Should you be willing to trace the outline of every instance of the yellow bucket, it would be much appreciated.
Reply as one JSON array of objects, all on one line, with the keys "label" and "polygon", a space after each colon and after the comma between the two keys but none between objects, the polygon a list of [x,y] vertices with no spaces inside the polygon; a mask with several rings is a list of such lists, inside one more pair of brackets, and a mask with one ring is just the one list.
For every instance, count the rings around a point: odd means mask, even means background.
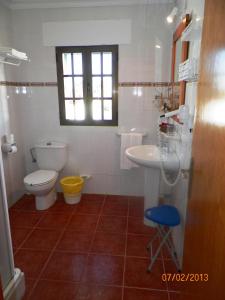
[{"label": "yellow bucket", "polygon": [[65,200],[68,204],[74,204],[79,202],[80,200],[81,193],[84,183],[84,179],[78,176],[69,176],[61,179],[60,182],[63,192],[64,192]]}]

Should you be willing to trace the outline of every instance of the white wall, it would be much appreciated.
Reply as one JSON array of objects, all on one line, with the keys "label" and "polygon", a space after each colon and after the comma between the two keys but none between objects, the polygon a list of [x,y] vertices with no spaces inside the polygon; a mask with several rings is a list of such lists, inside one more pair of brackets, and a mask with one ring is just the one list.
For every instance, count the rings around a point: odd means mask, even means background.
[{"label": "white wall", "polygon": [[[164,5],[150,4],[150,5],[118,7],[75,8],[67,9],[41,9],[19,10],[13,11],[13,35],[14,47],[26,52],[32,60],[29,64],[24,63],[15,74],[16,81],[51,81],[56,82],[56,69],[54,47],[43,47],[42,26],[43,22],[58,21],[56,22],[84,20],[132,19],[132,40],[130,45],[119,45],[119,81],[168,81],[169,77],[171,50],[172,30],[165,22],[165,17],[171,9],[171,5]],[[116,134],[118,127],[105,127],[59,126],[59,120],[57,87],[36,87],[29,90],[27,95],[18,95],[16,99],[18,107],[25,150],[26,172],[29,173],[37,167],[31,162],[29,150],[35,143],[43,139],[50,139],[64,141],[69,144],[69,155],[67,164],[62,175],[77,174],[89,174],[93,176],[86,186],[86,192],[97,193],[143,195],[143,170],[139,168],[127,171],[122,171],[119,166],[120,146],[120,139]],[[119,92],[119,126],[146,128],[148,135],[143,143],[157,143],[156,131],[158,111],[152,103],[155,93],[155,88],[142,88],[142,97],[133,96],[134,88],[120,87]],[[156,43],[161,45],[161,49],[154,48]]]},{"label": "white wall", "polygon": [[[20,132],[19,127],[19,119],[17,113],[18,108],[16,100],[7,88],[3,86],[0,86],[0,141],[4,142],[5,135],[10,133],[14,133],[19,148],[18,153],[11,155],[3,155],[4,164],[4,168],[6,183],[8,200],[9,206],[13,203],[20,197],[23,192],[23,178],[25,169],[23,157],[23,144],[21,140]],[[11,13],[9,9],[0,4],[0,46],[12,46],[12,42],[11,27],[12,23],[11,18]],[[4,65],[0,62],[0,81],[12,80],[12,75],[13,67]]]},{"label": "white wall", "polygon": [[[184,237],[185,227],[186,213],[188,197],[188,190],[189,176],[186,177],[182,176],[179,181],[172,191],[171,199],[173,199],[172,202],[178,209],[180,213],[181,217],[181,226],[174,229],[173,236],[174,241],[180,262],[182,263],[183,251]],[[186,91],[185,104],[189,105],[190,114],[194,116],[195,110],[195,106],[197,95],[197,91],[198,83],[187,83]],[[204,18],[204,0],[188,0],[186,9],[188,13],[192,12],[193,16],[197,17]],[[201,38],[200,40],[192,41],[190,43],[189,53],[189,57],[199,58],[200,54]],[[179,10],[179,14],[177,20],[179,20],[179,18],[185,11],[185,0],[178,0],[177,5]],[[190,143],[184,144],[183,140],[181,147],[185,145],[187,159],[191,158],[191,152],[192,144],[190,139]],[[180,130],[182,133],[182,128]]]},{"label": "white wall", "polygon": [[[63,174],[75,174],[84,173],[91,174],[94,178],[86,185],[86,192],[99,193],[143,195],[143,173],[141,169],[136,169],[129,171],[121,171],[119,167],[119,157],[120,139],[116,135],[117,127],[83,127],[59,126],[57,87],[34,88],[29,89],[27,95],[15,95],[15,88],[7,88],[0,86],[0,138],[11,131],[15,134],[19,150],[17,154],[13,156],[4,157],[8,197],[10,203],[16,200],[23,191],[23,184],[22,180],[26,169],[26,174],[37,168],[31,161],[29,150],[35,142],[45,139],[52,139],[64,141],[69,144],[69,158]],[[128,45],[121,45],[119,49],[119,81],[167,81],[170,77],[171,42],[173,29],[165,24],[165,17],[171,9],[171,5],[151,5],[145,6],[83,8],[61,9],[41,9],[19,10],[12,11],[13,36],[11,41],[10,29],[11,25],[11,13],[5,8],[0,5],[0,46],[12,46],[27,53],[31,58],[30,64],[24,63],[20,68],[6,67],[7,78],[2,64],[0,64],[0,80],[35,81],[56,81],[56,73],[54,47],[43,47],[42,34],[42,22],[105,19],[132,19],[132,43]],[[147,128],[148,136],[143,143],[157,143],[156,124],[158,112],[152,103],[155,93],[155,88],[142,88],[142,96],[138,97],[133,94],[134,88],[119,88],[119,126]],[[182,260],[184,231],[187,201],[187,194],[188,180],[182,177],[172,193],[173,204],[179,209],[182,219],[182,225],[174,231],[174,240],[180,260]],[[186,100],[193,112],[196,96],[196,84],[192,83],[187,86]],[[204,1],[198,0],[187,0],[187,8],[196,12],[199,16],[203,16]],[[191,43],[190,56],[199,55],[200,42]],[[185,11],[185,0],[180,0],[176,2],[181,14]],[[161,45],[161,49],[154,48],[156,43]]]}]

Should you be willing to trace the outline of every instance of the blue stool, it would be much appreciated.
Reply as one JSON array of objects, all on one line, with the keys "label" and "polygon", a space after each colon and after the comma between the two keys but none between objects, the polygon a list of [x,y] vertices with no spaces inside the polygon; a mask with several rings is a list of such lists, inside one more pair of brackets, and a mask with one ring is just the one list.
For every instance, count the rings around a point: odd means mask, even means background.
[{"label": "blue stool", "polygon": [[[168,205],[159,205],[161,206],[149,208],[145,212],[145,218],[157,224],[157,232],[150,241],[147,246],[147,250],[151,250],[151,261],[147,271],[150,272],[154,263],[156,260],[164,244],[165,244],[178,270],[179,271],[180,271],[179,262],[178,262],[176,253],[172,242],[171,235],[172,228],[180,224],[180,217],[178,211],[175,207]],[[154,240],[160,236],[161,240],[160,244],[158,247],[154,255],[153,256],[152,245]],[[168,230],[166,230],[166,227],[168,227]]]}]

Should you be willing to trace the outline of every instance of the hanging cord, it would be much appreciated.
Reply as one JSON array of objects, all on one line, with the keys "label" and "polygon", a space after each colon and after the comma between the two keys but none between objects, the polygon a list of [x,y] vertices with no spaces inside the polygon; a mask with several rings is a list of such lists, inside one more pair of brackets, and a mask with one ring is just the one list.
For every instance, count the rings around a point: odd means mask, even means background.
[{"label": "hanging cord", "polygon": [[163,164],[162,150],[161,143],[160,126],[159,128],[160,123],[160,119],[159,117],[158,123],[158,127],[157,131],[158,135],[159,151],[160,159],[160,166],[162,177],[164,181],[167,185],[171,187],[175,186],[178,182],[180,178],[181,172],[181,165],[179,157],[175,149],[174,153],[177,158],[179,163],[179,167],[177,175],[174,181],[172,182],[170,182],[167,178]]}]

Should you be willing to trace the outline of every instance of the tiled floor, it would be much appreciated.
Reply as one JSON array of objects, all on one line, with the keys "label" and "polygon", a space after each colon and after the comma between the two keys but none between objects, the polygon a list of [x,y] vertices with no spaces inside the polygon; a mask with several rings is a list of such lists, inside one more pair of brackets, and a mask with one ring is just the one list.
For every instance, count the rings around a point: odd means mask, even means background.
[{"label": "tiled floor", "polygon": [[161,280],[161,273],[166,272],[175,272],[176,270],[170,260],[166,251],[162,251],[160,258],[154,266],[153,270],[149,275],[146,271],[149,261],[146,245],[149,239],[154,233],[153,229],[143,225],[143,199],[139,197],[92,195],[83,195],[80,203],[72,206],[64,203],[63,196],[59,193],[57,202],[49,210],[41,212],[35,211],[34,198],[26,195],[15,204],[10,210],[10,217],[15,261],[15,265],[25,272],[27,290],[24,299],[39,300],[123,300],[172,300],[179,299],[179,285],[166,283]]}]

